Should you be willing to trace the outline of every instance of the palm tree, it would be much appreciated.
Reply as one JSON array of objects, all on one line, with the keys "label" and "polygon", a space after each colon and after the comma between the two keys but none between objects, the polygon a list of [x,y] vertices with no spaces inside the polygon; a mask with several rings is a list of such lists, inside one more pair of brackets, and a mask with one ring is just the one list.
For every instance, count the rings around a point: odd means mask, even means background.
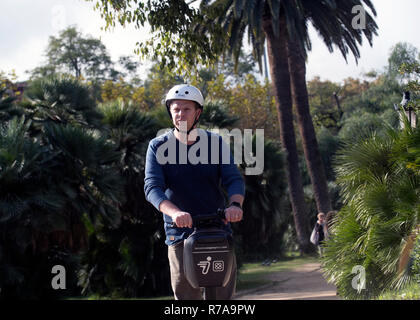
[{"label": "palm tree", "polygon": [[[291,82],[293,101],[296,108],[300,132],[303,143],[303,148],[309,173],[314,191],[317,207],[319,212],[327,212],[331,210],[331,203],[329,196],[326,177],[317,142],[312,120],[309,109],[308,96],[306,82],[306,51],[310,49],[310,43],[308,39],[303,43],[305,47],[294,38],[289,36],[287,41],[289,69]],[[352,24],[354,17],[352,12],[352,8],[358,5],[365,3],[372,11],[375,16],[376,14],[375,10],[370,1],[359,0],[347,1],[335,1],[334,6],[327,2],[301,1],[296,0],[294,5],[300,5],[302,9],[305,20],[311,21],[315,29],[318,30],[321,37],[328,48],[332,53],[334,43],[338,48],[346,60],[349,48],[357,61],[360,55],[357,45],[362,43],[362,35],[365,35],[371,46],[373,34],[376,34],[377,26],[370,14],[365,13],[366,24],[364,28],[354,28]]]},{"label": "palm tree", "polygon": [[7,121],[14,117],[15,116],[20,116],[24,113],[21,110],[16,107],[15,103],[16,97],[7,95],[8,88],[0,88],[0,121]]},{"label": "palm tree", "polygon": [[[87,248],[87,225],[91,226],[90,233],[100,224],[115,228],[120,222],[120,212],[117,207],[124,199],[122,181],[117,165],[121,155],[116,149],[115,145],[105,139],[96,128],[100,123],[100,115],[87,87],[72,79],[58,79],[40,80],[31,86],[21,103],[23,108],[19,110],[25,117],[10,119],[0,131],[0,144],[2,148],[0,155],[0,245],[2,253],[0,260],[0,285],[2,289],[1,295],[23,298],[56,297],[61,293],[51,289],[51,267],[55,264],[65,265],[68,277],[66,294],[77,294],[77,274],[78,262],[77,253]],[[18,107],[13,104],[6,110],[10,118],[13,114],[10,110]]]},{"label": "palm tree", "polygon": [[[267,48],[270,65],[270,72],[275,92],[280,129],[280,135],[283,146],[287,151],[288,179],[290,196],[295,217],[296,230],[302,251],[307,249],[309,244],[308,239],[309,228],[306,215],[306,210],[304,206],[302,184],[297,166],[297,157],[295,137],[293,132],[292,109],[292,98],[297,110],[300,130],[304,144],[305,155],[317,202],[318,210],[327,211],[331,208],[325,174],[318,148],[309,109],[305,77],[305,68],[306,50],[310,49],[310,41],[308,33],[307,22],[311,21],[324,39],[329,49],[336,44],[345,55],[349,47],[353,52],[358,52],[354,41],[361,42],[360,32],[351,30],[352,17],[351,10],[354,5],[362,4],[362,1],[350,1],[346,4],[342,1],[332,1],[318,2],[303,0],[288,1],[268,0],[247,1],[237,0],[219,0],[208,6],[206,1],[201,5],[205,9],[211,8],[210,14],[217,23],[221,24],[228,36],[228,46],[237,59],[245,32],[248,28],[248,38],[253,47],[253,51],[261,66],[261,59],[265,38],[267,42]],[[372,33],[376,30],[376,26],[368,14],[367,24],[368,30],[365,34],[370,40]],[[372,8],[370,1],[364,1]]]},{"label": "palm tree", "polygon": [[286,39],[286,28],[285,21],[281,20],[279,31],[274,31],[271,21],[266,18],[263,22],[263,27],[267,40],[267,47],[271,78],[273,82],[274,94],[276,98],[276,105],[278,118],[280,126],[280,137],[283,147],[286,151],[287,177],[289,192],[292,208],[294,215],[294,220],[297,237],[300,247],[301,252],[311,252],[309,240],[309,220],[307,216],[307,209],[305,201],[302,181],[299,168],[299,163],[293,122],[291,90],[288,66],[286,41],[280,39]]},{"label": "palm tree", "polygon": [[[420,184],[419,171],[406,166],[410,163],[412,142],[419,141],[420,133],[419,129],[402,132],[390,128],[387,133],[382,135],[374,133],[367,139],[345,145],[339,153],[336,164],[337,180],[342,189],[345,205],[332,224],[331,236],[326,245],[325,258],[323,262],[325,272],[329,280],[335,282],[339,292],[343,297],[351,299],[369,299],[377,296],[385,290],[400,287],[410,281],[410,275],[405,269],[415,237],[418,233],[420,220],[418,212]],[[354,287],[354,280],[353,266],[363,266],[366,280],[365,289]]]},{"label": "palm tree", "polygon": [[96,128],[100,127],[101,121],[101,116],[96,107],[96,103],[88,86],[84,85],[78,80],[68,76],[43,78],[32,82],[30,87],[25,92],[25,100],[21,103],[25,109],[27,114],[33,119],[35,128],[42,125],[47,122],[61,124],[69,124],[81,126],[88,128]]},{"label": "palm tree", "polygon": [[2,253],[0,257],[0,283],[3,296],[25,298],[56,297],[62,293],[51,290],[51,267],[56,264],[65,265],[69,278],[67,283],[69,290],[66,294],[73,294],[77,283],[75,270],[77,262],[74,253],[87,248],[87,231],[83,220],[89,221],[93,226],[98,222],[113,226],[119,223],[119,213],[116,207],[122,198],[121,179],[114,164],[120,158],[114,147],[94,132],[82,128],[52,124],[46,124],[42,140],[30,136],[30,122],[23,118],[11,120],[0,132],[0,142],[2,149],[0,156],[0,249]]}]

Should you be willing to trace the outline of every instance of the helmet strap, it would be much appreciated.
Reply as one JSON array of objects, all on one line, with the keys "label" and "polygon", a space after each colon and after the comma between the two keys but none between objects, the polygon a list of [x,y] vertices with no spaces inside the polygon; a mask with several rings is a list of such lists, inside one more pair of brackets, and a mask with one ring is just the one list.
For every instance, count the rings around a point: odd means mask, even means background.
[{"label": "helmet strap", "polygon": [[189,135],[190,132],[194,129],[196,125],[199,121],[199,116],[197,117],[196,118],[191,128],[187,131],[187,135]]}]

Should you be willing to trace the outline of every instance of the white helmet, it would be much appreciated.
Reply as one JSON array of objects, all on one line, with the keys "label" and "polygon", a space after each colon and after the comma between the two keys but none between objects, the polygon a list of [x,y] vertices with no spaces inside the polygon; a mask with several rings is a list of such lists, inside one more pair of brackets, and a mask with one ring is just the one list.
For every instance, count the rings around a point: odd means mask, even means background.
[{"label": "white helmet", "polygon": [[201,109],[203,108],[204,100],[204,99],[199,89],[191,85],[187,84],[182,84],[180,85],[176,85],[170,89],[166,96],[165,101],[166,107],[169,109],[170,102],[173,100],[186,100],[193,101],[197,103]]}]

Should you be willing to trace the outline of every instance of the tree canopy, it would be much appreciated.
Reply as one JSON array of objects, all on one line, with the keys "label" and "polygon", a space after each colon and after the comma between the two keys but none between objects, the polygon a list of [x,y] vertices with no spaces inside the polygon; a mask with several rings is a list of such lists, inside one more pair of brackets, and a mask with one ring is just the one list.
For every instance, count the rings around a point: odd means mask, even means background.
[{"label": "tree canopy", "polygon": [[39,69],[33,70],[35,74],[47,75],[56,72],[67,72],[78,78],[82,76],[89,78],[104,79],[111,70],[112,61],[105,47],[99,39],[84,36],[74,27],[70,27],[60,32],[59,37],[50,36],[49,43],[46,50],[47,64]]}]

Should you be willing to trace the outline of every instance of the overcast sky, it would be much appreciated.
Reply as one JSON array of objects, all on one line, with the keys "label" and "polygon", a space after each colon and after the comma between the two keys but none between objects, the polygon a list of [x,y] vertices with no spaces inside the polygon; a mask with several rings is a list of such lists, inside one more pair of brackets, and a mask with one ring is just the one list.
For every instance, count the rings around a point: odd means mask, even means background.
[{"label": "overcast sky", "polygon": [[[117,60],[119,56],[133,54],[136,42],[147,38],[147,30],[136,30],[132,27],[123,28],[118,27],[112,32],[107,32],[100,30],[104,25],[99,12],[93,10],[94,2],[88,2],[80,0],[0,0],[0,71],[10,71],[14,68],[20,80],[26,80],[27,76],[24,72],[40,65],[45,59],[44,53],[48,43],[49,36],[53,35],[57,36],[59,31],[70,25],[76,25],[83,34],[100,38],[107,48],[113,60]],[[360,77],[363,73],[373,70],[382,70],[386,64],[391,47],[398,42],[409,42],[420,50],[419,24],[420,0],[373,0],[377,13],[376,21],[379,27],[379,36],[374,39],[373,48],[366,41],[361,49],[361,58],[357,66],[352,56],[349,56],[347,65],[338,50],[331,55],[315,32],[312,33],[312,50],[309,54],[307,69],[307,79],[311,80],[315,76],[319,76],[324,80],[339,82],[348,77]],[[143,62],[146,69],[147,63]]]}]

